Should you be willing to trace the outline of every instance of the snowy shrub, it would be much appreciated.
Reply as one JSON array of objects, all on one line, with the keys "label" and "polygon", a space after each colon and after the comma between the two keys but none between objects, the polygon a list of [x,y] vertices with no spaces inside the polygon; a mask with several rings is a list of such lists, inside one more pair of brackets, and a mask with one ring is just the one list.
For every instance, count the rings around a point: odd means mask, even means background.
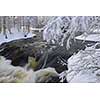
[{"label": "snowy shrub", "polygon": [[66,77],[69,83],[70,82],[100,82],[100,75],[99,77],[100,73],[100,48],[96,49],[95,46],[91,46],[93,47],[87,47],[84,51],[82,50],[80,51],[76,54],[72,56],[68,59],[68,69],[69,69],[67,73]]}]

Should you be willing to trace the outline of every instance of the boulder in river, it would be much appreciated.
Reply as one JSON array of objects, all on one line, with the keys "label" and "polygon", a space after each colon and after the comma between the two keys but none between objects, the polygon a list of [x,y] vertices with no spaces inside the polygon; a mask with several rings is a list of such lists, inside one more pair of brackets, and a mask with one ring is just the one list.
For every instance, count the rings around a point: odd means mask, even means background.
[{"label": "boulder in river", "polygon": [[45,45],[45,43],[43,42],[38,42],[40,43],[36,42],[37,41],[33,38],[29,38],[31,39],[26,39],[16,40],[6,43],[2,44],[0,47],[0,55],[1,55],[7,58],[8,59],[12,60],[12,65],[17,66],[24,66],[28,63],[28,59],[29,55],[31,57],[35,57],[36,59],[37,60],[38,60],[42,53],[44,49]]}]

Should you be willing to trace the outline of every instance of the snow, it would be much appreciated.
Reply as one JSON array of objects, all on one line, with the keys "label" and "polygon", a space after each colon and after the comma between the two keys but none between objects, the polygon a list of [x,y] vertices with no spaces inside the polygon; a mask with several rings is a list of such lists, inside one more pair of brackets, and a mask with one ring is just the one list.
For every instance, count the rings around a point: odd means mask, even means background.
[{"label": "snow", "polygon": [[50,42],[56,44],[63,45],[65,41],[66,40],[67,40],[66,43],[66,48],[68,49],[70,48],[71,40],[72,39],[74,39],[76,35],[77,37],[78,35],[78,34],[86,32],[87,34],[91,34],[93,32],[98,32],[98,30],[100,34],[100,16],[57,16],[59,17],[54,17],[49,21],[48,22],[48,23],[45,28],[43,32],[43,36],[44,40],[47,40],[45,41]]},{"label": "snow", "polygon": [[96,80],[94,73],[93,75],[91,71],[80,71],[71,81],[71,83],[93,83],[97,82],[97,78]]},{"label": "snow", "polygon": [[84,50],[82,50],[78,52],[78,53],[72,56],[68,59],[68,69],[69,69],[67,73],[67,77],[66,75],[68,82],[75,83],[89,83],[94,82],[92,83],[100,82],[100,55],[99,57],[100,53],[100,49],[96,49],[92,47],[91,48],[89,47],[88,49],[88,47]]},{"label": "snow", "polygon": [[6,33],[8,38],[6,39],[3,33],[0,33],[0,45],[3,43],[13,41],[13,40],[24,39],[30,38],[35,36],[35,34],[31,33],[33,32],[28,33],[27,37],[24,37],[25,33],[21,32],[23,31],[19,32],[16,30],[18,29],[12,28],[12,34],[8,33],[10,32]]},{"label": "snow", "polygon": [[100,40],[100,34],[99,33],[97,34],[93,34],[85,35],[83,34],[79,36],[75,37],[75,39],[81,40],[92,41],[99,42]]},{"label": "snow", "polygon": [[51,42],[61,44],[62,41],[59,41],[62,37],[64,34],[62,31],[64,31],[60,28],[64,27],[64,28],[68,27],[69,24],[71,20],[69,16],[60,16],[56,17],[57,16],[53,17],[52,17],[50,21],[48,21],[47,25],[46,25],[44,30],[43,33],[43,39],[47,41],[47,42]]},{"label": "snow", "polygon": [[42,32],[44,29],[44,27],[40,28],[32,28],[31,26],[30,30],[35,31]]}]

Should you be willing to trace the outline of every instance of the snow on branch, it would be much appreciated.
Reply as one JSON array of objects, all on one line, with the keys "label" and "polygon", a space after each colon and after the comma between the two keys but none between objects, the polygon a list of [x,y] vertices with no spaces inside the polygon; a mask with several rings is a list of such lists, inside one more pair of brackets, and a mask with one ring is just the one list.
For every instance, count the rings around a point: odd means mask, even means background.
[{"label": "snow on branch", "polygon": [[57,16],[59,17],[55,17],[51,18],[51,19],[45,27],[43,34],[43,36],[44,40],[45,40],[50,43],[50,42],[56,44],[63,45],[66,40],[66,47],[69,48],[70,48],[70,40],[73,39],[74,39],[74,37],[79,35],[80,34],[85,34],[83,33],[88,34],[86,35],[93,33],[91,32],[95,32],[96,29],[98,33],[100,30],[99,31],[100,27],[100,17],[98,16]]}]

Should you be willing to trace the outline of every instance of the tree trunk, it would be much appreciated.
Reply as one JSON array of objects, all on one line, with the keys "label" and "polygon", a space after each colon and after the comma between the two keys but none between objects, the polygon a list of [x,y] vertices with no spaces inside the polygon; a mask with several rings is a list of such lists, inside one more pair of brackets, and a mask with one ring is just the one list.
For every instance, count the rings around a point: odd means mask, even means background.
[{"label": "tree trunk", "polygon": [[2,31],[2,17],[0,15],[0,34]]},{"label": "tree trunk", "polygon": [[6,16],[4,16],[3,19],[3,35],[4,33],[6,40],[8,38],[6,32]]}]

